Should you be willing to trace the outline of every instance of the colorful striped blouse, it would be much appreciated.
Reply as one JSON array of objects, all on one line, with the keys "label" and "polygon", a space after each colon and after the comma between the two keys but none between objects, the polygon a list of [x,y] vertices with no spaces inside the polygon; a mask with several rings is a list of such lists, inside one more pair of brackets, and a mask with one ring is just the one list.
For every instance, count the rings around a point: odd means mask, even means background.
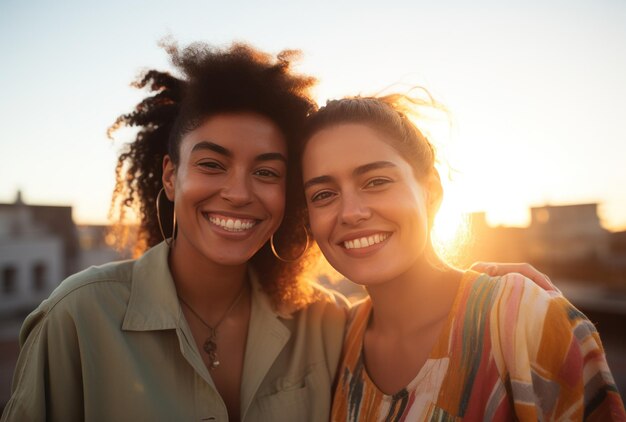
[{"label": "colorful striped blouse", "polygon": [[599,336],[593,324],[561,295],[543,290],[519,274],[511,274],[495,279],[469,271],[464,274],[449,317],[429,357],[414,379],[402,390],[392,395],[383,394],[370,379],[363,362],[362,343],[371,311],[371,302],[367,299],[352,310],[351,320],[344,344],[344,354],[338,375],[331,421],[450,421],[463,419],[472,421],[549,420],[613,420],[626,421],[624,406],[606,362]]}]

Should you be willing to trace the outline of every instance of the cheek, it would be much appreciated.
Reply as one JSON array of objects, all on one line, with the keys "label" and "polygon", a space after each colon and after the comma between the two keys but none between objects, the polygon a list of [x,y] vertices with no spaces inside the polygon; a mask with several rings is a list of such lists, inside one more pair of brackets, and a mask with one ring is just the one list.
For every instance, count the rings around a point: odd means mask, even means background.
[{"label": "cheek", "polygon": [[405,214],[404,219],[406,229],[402,231],[402,241],[406,250],[412,251],[412,255],[419,256],[423,250],[429,238],[429,229],[427,211],[424,204],[413,204],[413,206],[404,210]]},{"label": "cheek", "polygon": [[426,236],[429,229],[428,218],[426,207],[420,204],[417,206],[415,206],[407,210],[407,218],[410,222],[410,226],[412,227],[412,232],[416,239],[420,239]]},{"label": "cheek", "polygon": [[259,188],[259,196],[262,197],[266,205],[266,207],[271,214],[278,216],[282,219],[283,214],[285,209],[286,191],[284,184],[278,184],[274,185],[264,185]]},{"label": "cheek", "polygon": [[309,207],[308,206],[309,222],[310,227],[311,231],[311,234],[315,240],[319,243],[320,243],[320,225],[318,213],[317,213]]},{"label": "cheek", "polygon": [[404,202],[404,211],[407,215],[409,219],[413,220],[415,225],[422,229],[427,225],[428,218],[427,197],[426,193],[420,187],[416,187],[409,189],[401,196],[405,198]]},{"label": "cheek", "polygon": [[201,177],[191,177],[188,175],[183,175],[183,177],[177,177],[176,191],[175,195],[177,200],[194,202],[206,197],[208,193],[215,190],[213,183],[209,183]]},{"label": "cheek", "polygon": [[326,210],[309,207],[309,222],[311,230],[311,234],[321,248],[324,248],[324,242],[329,236],[332,230],[332,226],[330,222],[330,218],[327,212],[323,212]]}]

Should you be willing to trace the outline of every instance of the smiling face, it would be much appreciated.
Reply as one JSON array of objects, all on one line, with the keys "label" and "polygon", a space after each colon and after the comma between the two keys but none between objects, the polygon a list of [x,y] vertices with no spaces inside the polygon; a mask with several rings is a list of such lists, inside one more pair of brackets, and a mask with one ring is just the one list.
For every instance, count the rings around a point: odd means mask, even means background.
[{"label": "smiling face", "polygon": [[388,281],[405,275],[423,261],[425,249],[429,240],[427,208],[429,194],[422,183],[418,183],[411,166],[389,142],[378,132],[363,124],[353,123],[344,123],[331,126],[316,132],[308,141],[303,156],[303,177],[312,233],[320,248],[331,265],[350,280],[365,285]]},{"label": "smiling face", "polygon": [[265,117],[249,113],[214,115],[188,133],[181,139],[179,164],[175,165],[169,157],[165,157],[163,181],[168,198],[174,202],[178,228],[175,247],[201,255],[218,265],[240,265],[246,263],[263,245],[279,226],[283,217],[285,202],[285,187],[287,147],[282,135],[277,126]]}]

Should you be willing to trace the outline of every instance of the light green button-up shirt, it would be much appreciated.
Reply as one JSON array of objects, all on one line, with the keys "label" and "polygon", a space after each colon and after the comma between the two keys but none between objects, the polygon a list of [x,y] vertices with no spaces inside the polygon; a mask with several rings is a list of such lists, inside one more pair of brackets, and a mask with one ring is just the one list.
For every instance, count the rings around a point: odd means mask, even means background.
[{"label": "light green button-up shirt", "polygon": [[[149,250],[139,260],[114,263],[88,269],[67,279],[25,320],[20,336],[21,351],[14,377],[12,395],[1,421],[77,421],[228,421],[227,410],[196,347],[193,337],[181,310],[167,262],[168,247],[163,243]],[[344,301],[331,294],[302,310],[283,316],[274,310],[257,282],[253,280],[251,314],[244,363],[241,393],[241,413],[243,421],[327,421],[329,416],[332,384],[340,355],[346,316]]]}]

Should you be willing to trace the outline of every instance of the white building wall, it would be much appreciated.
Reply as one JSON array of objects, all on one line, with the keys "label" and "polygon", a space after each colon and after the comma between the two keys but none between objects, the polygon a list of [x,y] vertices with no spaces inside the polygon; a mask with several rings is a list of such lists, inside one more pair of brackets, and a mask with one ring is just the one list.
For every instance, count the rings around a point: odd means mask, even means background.
[{"label": "white building wall", "polygon": [[[44,299],[48,297],[53,290],[63,279],[62,265],[63,261],[63,244],[61,238],[48,237],[25,237],[0,239],[0,314],[7,314],[32,310]],[[4,293],[4,270],[11,266],[17,269],[15,291]],[[35,284],[35,267],[41,263],[45,268],[43,280],[39,290]]]}]

